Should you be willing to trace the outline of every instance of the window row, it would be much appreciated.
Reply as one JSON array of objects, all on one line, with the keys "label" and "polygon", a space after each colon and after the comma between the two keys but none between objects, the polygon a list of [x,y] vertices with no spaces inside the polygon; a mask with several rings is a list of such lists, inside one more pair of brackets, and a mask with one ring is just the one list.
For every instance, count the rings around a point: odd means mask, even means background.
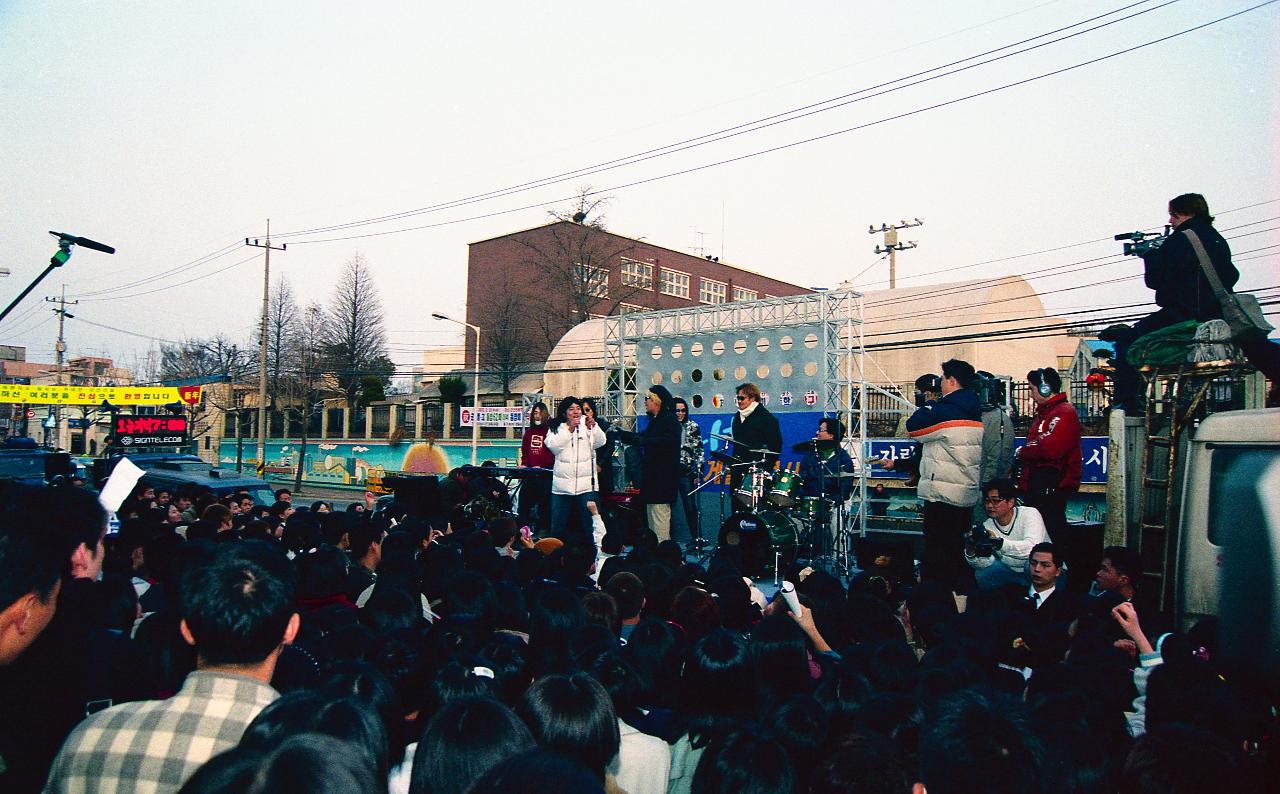
[{"label": "window row", "polygon": [[[621,285],[628,288],[653,289],[655,267],[653,263],[623,258],[621,262],[620,275]],[[578,284],[585,293],[593,297],[608,298],[608,284],[609,270],[605,268],[584,266],[580,264],[576,266],[575,276]],[[659,290],[663,294],[686,299],[691,297],[692,278],[690,274],[665,268],[660,275]],[[699,302],[710,304],[723,304],[729,299],[728,283],[707,278],[700,278]],[[757,291],[735,286],[732,291],[732,297],[735,302],[756,300],[759,296]],[[632,310],[640,310],[640,306]]]}]

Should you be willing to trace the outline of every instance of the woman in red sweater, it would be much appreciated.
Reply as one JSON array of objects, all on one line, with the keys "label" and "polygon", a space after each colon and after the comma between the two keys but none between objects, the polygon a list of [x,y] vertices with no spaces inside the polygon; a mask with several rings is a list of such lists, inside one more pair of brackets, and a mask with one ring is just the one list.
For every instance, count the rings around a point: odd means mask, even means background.
[{"label": "woman in red sweater", "polygon": [[547,408],[541,403],[537,403],[530,409],[529,424],[524,433],[521,446],[520,465],[524,467],[548,469],[548,475],[522,479],[519,491],[518,515],[522,523],[535,528],[539,525],[545,527],[549,525],[550,515],[550,490],[551,480],[549,471],[554,464],[555,458],[552,452],[545,447],[545,439],[547,432]]}]

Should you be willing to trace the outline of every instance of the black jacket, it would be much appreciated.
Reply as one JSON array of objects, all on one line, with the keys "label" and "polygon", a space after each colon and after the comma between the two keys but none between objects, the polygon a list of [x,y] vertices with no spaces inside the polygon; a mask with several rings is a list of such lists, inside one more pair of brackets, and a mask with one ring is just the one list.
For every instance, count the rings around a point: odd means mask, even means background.
[{"label": "black jacket", "polygon": [[1230,290],[1239,279],[1239,272],[1232,263],[1229,245],[1208,220],[1198,216],[1179,225],[1171,237],[1158,248],[1144,254],[1144,279],[1147,287],[1155,291],[1155,303],[1185,319],[1194,319],[1201,322],[1221,318],[1220,306],[1200,266],[1194,249],[1183,230],[1193,230],[1201,241],[1224,286]]},{"label": "black jacket", "polygon": [[638,445],[642,451],[641,474],[639,488],[641,502],[645,504],[671,504],[675,502],[679,487],[680,472],[679,457],[683,433],[681,426],[673,411],[664,404],[663,409],[649,420],[643,432],[616,431],[615,435],[626,443]]},{"label": "black jacket", "polygon": [[[741,460],[763,460],[768,468],[772,468],[778,459],[782,448],[782,439],[779,422],[762,404],[757,404],[745,423],[736,412],[732,424],[732,434],[734,441],[734,456]],[[747,449],[769,449],[771,454],[746,453]]]}]

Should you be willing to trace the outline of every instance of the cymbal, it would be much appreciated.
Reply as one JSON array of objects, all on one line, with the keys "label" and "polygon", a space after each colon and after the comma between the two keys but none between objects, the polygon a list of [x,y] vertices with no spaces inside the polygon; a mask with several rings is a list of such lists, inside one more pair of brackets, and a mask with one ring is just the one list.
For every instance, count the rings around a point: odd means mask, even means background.
[{"label": "cymbal", "polygon": [[827,440],[811,439],[793,445],[791,449],[794,452],[806,452],[815,450],[821,450],[823,451],[835,449],[837,445],[834,440]]},{"label": "cymbal", "polygon": [[712,451],[710,455],[712,459],[717,460],[723,463],[733,465],[741,463],[742,461],[735,457],[719,451]]}]

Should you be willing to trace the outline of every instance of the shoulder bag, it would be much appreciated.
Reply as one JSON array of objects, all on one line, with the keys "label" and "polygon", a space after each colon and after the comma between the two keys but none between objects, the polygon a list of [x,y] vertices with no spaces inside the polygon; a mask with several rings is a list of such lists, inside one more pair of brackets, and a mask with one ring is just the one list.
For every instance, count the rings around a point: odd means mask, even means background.
[{"label": "shoulder bag", "polygon": [[1200,266],[1220,305],[1223,318],[1230,327],[1234,339],[1256,332],[1265,335],[1274,328],[1265,319],[1260,306],[1255,296],[1251,294],[1236,294],[1225,288],[1204,247],[1202,242],[1193,230],[1187,229],[1182,231],[1187,237],[1197,256]]}]

